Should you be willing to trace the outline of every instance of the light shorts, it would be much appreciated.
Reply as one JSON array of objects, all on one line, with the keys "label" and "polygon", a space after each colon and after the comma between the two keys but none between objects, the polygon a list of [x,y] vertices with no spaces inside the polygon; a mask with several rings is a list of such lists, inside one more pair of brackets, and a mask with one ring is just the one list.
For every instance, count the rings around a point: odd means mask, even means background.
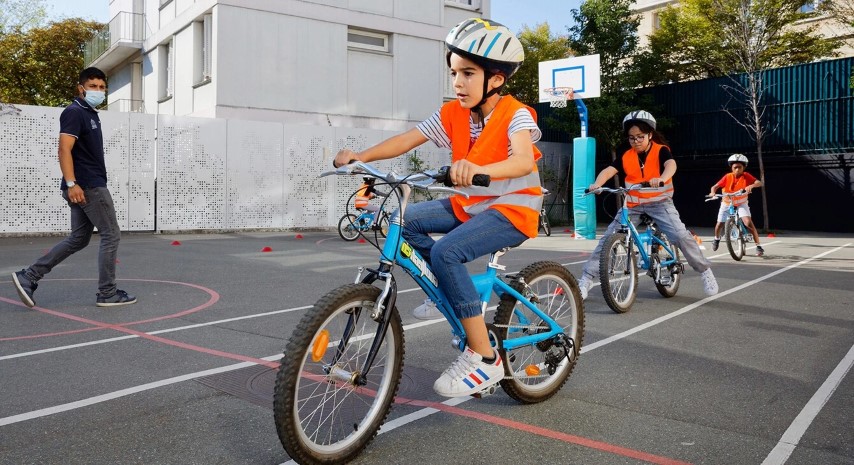
[{"label": "light shorts", "polygon": [[[718,222],[722,223],[726,222],[729,216],[729,205],[722,202],[718,214]],[[747,218],[751,217],[751,213],[747,202],[738,206],[738,211],[739,217],[743,218],[747,217]]]}]

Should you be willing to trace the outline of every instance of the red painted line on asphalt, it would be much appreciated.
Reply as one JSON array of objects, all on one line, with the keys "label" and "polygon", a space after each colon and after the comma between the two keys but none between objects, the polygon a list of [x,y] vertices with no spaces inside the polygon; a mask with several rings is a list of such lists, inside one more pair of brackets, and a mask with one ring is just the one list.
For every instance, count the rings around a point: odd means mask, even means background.
[{"label": "red painted line on asphalt", "polygon": [[449,413],[482,421],[491,424],[498,425],[541,436],[602,451],[613,454],[636,459],[659,465],[691,465],[691,463],[652,454],[583,437],[560,432],[537,426],[511,420],[500,417],[464,409],[457,407],[435,402],[413,400],[397,398],[398,403],[423,407],[429,407]]},{"label": "red painted line on asphalt", "polygon": [[[112,324],[115,326],[129,326],[177,318],[200,311],[215,304],[220,299],[220,295],[215,291],[206,287],[190,283],[160,280],[142,279],[123,279],[126,281],[132,281],[174,284],[191,287],[201,290],[210,296],[208,301],[198,306],[172,314],[155,317],[143,320]],[[17,340],[42,338],[80,333],[105,329],[102,325],[92,327],[58,332],[0,338],[0,342]],[[21,302],[1,297],[0,300],[15,305],[24,306]],[[80,279],[54,279],[50,281],[77,281]],[[34,310],[40,311],[40,307],[34,307]]]}]

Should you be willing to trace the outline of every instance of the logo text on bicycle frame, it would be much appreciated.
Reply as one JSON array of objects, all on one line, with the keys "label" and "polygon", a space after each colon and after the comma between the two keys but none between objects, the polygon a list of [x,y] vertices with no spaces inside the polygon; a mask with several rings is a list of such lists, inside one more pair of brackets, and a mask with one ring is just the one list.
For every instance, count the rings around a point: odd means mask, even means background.
[{"label": "logo text on bicycle frame", "polygon": [[400,250],[402,256],[410,259],[413,264],[419,271],[421,276],[430,281],[434,286],[438,287],[439,285],[437,279],[429,269],[425,261],[420,257],[414,254],[411,246],[407,242],[402,242]]}]

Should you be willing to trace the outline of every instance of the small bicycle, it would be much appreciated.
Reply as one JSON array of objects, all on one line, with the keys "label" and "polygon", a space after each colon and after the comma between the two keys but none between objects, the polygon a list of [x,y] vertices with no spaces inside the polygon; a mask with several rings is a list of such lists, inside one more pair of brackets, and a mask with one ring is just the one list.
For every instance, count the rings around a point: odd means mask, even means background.
[{"label": "small bicycle", "polygon": [[[289,456],[300,463],[344,463],[356,456],[375,436],[388,415],[400,383],[404,354],[403,326],[396,304],[398,288],[394,273],[395,266],[401,266],[437,305],[451,326],[452,344],[458,351],[466,347],[466,334],[447,301],[428,263],[402,237],[402,220],[412,188],[429,191],[464,194],[458,190],[436,184],[447,181],[447,170],[429,171],[402,176],[392,172],[382,172],[367,163],[356,162],[322,174],[371,176],[390,185],[400,202],[399,214],[393,215],[387,239],[380,249],[379,263],[376,269],[359,268],[354,283],[337,288],[320,298],[301,320],[288,341],[277,377],[274,394],[274,414],[278,435]],[[556,262],[542,261],[527,266],[518,273],[500,276],[498,258],[505,253],[505,249],[492,253],[484,273],[470,276],[481,297],[484,312],[493,293],[499,300],[493,323],[488,326],[490,337],[504,364],[505,376],[500,385],[507,394],[521,403],[536,403],[550,398],[564,385],[577,362],[583,338],[584,320],[583,305],[576,280],[566,268]],[[492,386],[474,397],[493,393],[497,386]]]},{"label": "small bicycle", "polygon": [[743,258],[746,252],[746,242],[753,242],[753,238],[752,234],[747,228],[738,213],[738,208],[734,205],[732,200],[734,197],[743,196],[747,194],[746,190],[741,190],[736,192],[716,194],[712,196],[707,196],[706,202],[718,199],[729,198],[728,217],[724,226],[727,247],[730,254],[734,260],[739,261]]},{"label": "small bicycle", "polygon": [[[538,231],[541,230],[548,236],[552,235],[551,234],[551,228],[547,214],[545,204],[543,204],[539,216],[539,224]],[[548,190],[542,187],[543,197],[545,197],[551,194]]]},{"label": "small bicycle", "polygon": [[[346,241],[354,241],[361,235],[371,230],[379,232],[382,237],[386,237],[389,229],[390,219],[389,213],[383,209],[375,212],[362,209],[356,209],[358,215],[351,213],[347,213],[341,217],[338,223],[338,232],[340,237]],[[380,220],[374,221],[377,214]]]},{"label": "small bicycle", "polygon": [[622,195],[622,207],[620,211],[620,227],[604,241],[600,259],[600,283],[606,303],[614,312],[623,313],[629,311],[637,295],[638,269],[646,270],[648,275],[652,278],[659,293],[666,298],[676,296],[685,267],[680,261],[679,251],[659,229],[652,218],[645,213],[641,213],[639,226],[644,227],[643,232],[639,232],[637,228],[630,220],[626,194],[630,189],[643,191],[647,184],[637,184],[626,188],[615,188],[601,187],[593,191],[585,190],[586,194],[605,192]]}]

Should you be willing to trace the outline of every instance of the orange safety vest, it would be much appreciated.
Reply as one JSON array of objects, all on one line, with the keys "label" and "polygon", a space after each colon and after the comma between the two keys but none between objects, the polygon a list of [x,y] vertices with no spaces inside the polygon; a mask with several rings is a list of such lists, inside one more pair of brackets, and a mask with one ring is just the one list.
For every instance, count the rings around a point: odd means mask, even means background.
[{"label": "orange safety vest", "polygon": [[[646,182],[653,178],[661,176],[659,157],[661,147],[667,147],[652,141],[642,169],[638,154],[634,149],[627,150],[622,157],[622,162],[625,175],[625,186],[629,187],[635,184]],[[673,196],[672,178],[654,191],[648,188],[644,191],[630,190],[627,195],[627,204],[629,208],[644,204],[664,200]]]},{"label": "orange safety vest", "polygon": [[[499,211],[521,232],[529,237],[536,237],[538,233],[538,218],[542,203],[542,191],[538,171],[535,163],[532,173],[519,178],[492,178],[489,187],[473,186],[461,189],[471,196],[467,199],[460,195],[451,196],[450,200],[456,218],[464,222],[473,216],[489,208]],[[481,166],[508,159],[509,138],[507,132],[514,114],[521,108],[527,108],[536,122],[536,112],[531,108],[526,106],[511,96],[503,96],[493,110],[489,120],[477,140],[472,142],[470,132],[470,110],[463,108],[457,99],[447,103],[439,110],[442,124],[451,141],[453,161],[464,159]],[[533,145],[534,160],[538,160],[542,156],[539,150]]]},{"label": "orange safety vest", "polygon": [[[741,190],[752,184],[756,181],[756,178],[748,173],[744,172],[741,177],[737,178],[731,173],[727,173],[718,184],[722,189],[724,193],[733,193]],[[748,195],[746,194],[733,197],[731,197],[734,206],[738,206],[747,203]],[[730,197],[722,197],[722,201],[728,205],[730,202]]]},{"label": "orange safety vest", "polygon": [[356,194],[354,204],[355,208],[360,209],[364,209],[369,205],[369,201],[373,196],[373,194],[369,195],[366,195],[369,185],[365,183],[360,188]]}]

